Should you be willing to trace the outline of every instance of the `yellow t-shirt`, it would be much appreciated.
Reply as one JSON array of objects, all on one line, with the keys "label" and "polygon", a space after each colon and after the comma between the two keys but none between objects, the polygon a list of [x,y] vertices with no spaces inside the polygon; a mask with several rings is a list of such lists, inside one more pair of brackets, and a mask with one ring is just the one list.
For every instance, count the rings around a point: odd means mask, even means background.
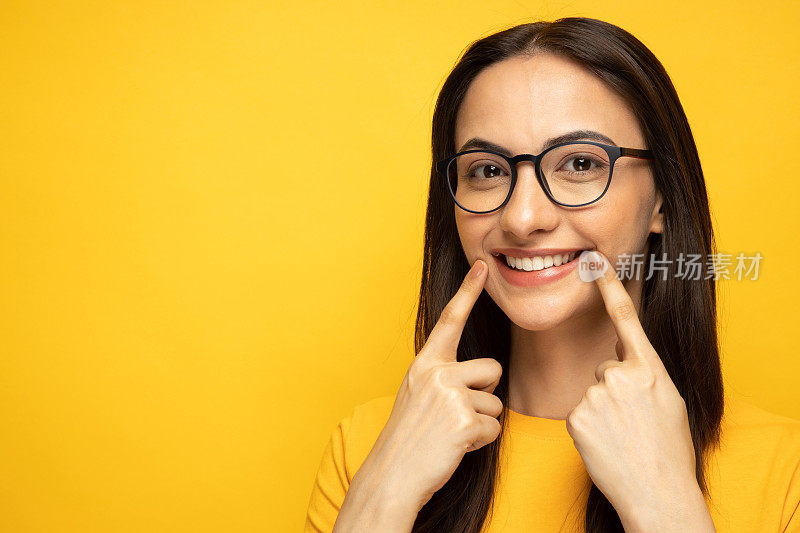
[{"label": "yellow t-shirt", "polygon": [[[718,533],[800,532],[800,421],[765,411],[726,392],[720,447],[711,457],[707,472],[711,498],[706,500]],[[582,532],[589,477],[563,421],[524,415],[508,409],[507,434],[503,435],[500,457],[501,463],[491,515],[484,524],[483,533],[548,532]],[[305,532],[330,532],[354,475],[368,454],[389,417],[394,401],[394,396],[382,396],[356,406],[334,429],[323,454],[312,490],[305,525]]]}]

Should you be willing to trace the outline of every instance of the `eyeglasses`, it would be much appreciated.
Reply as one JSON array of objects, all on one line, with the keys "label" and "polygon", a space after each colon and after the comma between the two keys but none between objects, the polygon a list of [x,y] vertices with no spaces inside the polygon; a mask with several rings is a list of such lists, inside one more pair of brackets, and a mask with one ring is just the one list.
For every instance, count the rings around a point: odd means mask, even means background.
[{"label": "eyeglasses", "polygon": [[567,207],[579,207],[591,204],[601,199],[610,185],[614,164],[619,157],[632,157],[654,161],[651,150],[613,146],[590,141],[559,143],[537,155],[521,154],[511,157],[487,150],[466,150],[435,163],[437,171],[446,178],[451,196],[459,207],[471,213],[488,213],[503,207],[510,198],[517,180],[517,164],[522,161],[533,162],[538,182],[550,200],[559,205]]}]

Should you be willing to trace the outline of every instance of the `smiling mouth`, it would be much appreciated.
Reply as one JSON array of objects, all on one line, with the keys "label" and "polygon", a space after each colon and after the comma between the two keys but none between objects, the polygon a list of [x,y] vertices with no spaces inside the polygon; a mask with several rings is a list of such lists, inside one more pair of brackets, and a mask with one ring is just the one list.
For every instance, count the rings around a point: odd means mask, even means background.
[{"label": "smiling mouth", "polygon": [[515,258],[499,253],[495,256],[498,260],[502,260],[508,267],[514,270],[524,272],[530,272],[544,270],[554,267],[562,266],[572,262],[578,259],[584,250],[578,250],[569,253],[552,255],[538,256],[530,258]]}]

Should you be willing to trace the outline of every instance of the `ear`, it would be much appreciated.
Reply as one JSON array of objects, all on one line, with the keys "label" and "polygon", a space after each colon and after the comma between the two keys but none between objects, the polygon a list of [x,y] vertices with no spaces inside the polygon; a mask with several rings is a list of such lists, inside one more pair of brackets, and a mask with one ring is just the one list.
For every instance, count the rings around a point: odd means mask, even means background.
[{"label": "ear", "polygon": [[663,233],[664,223],[664,216],[662,210],[662,206],[663,198],[660,191],[656,190],[656,201],[651,215],[649,232],[654,233]]}]

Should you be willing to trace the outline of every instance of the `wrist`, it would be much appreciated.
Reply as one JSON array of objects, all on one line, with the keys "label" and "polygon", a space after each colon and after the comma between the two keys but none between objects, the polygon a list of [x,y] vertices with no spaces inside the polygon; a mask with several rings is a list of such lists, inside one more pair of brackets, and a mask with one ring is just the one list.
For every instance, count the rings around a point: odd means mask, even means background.
[{"label": "wrist", "polygon": [[682,491],[676,492],[674,488],[665,498],[648,500],[645,504],[637,506],[629,506],[618,513],[626,533],[650,533],[654,532],[665,533],[669,532],[684,533],[688,531],[702,533],[711,533],[716,532],[708,507],[702,492],[696,482]]},{"label": "wrist", "polygon": [[397,489],[384,478],[379,479],[357,472],[352,481],[336,522],[336,533],[352,531],[410,532],[415,521],[420,508],[410,495]]}]

